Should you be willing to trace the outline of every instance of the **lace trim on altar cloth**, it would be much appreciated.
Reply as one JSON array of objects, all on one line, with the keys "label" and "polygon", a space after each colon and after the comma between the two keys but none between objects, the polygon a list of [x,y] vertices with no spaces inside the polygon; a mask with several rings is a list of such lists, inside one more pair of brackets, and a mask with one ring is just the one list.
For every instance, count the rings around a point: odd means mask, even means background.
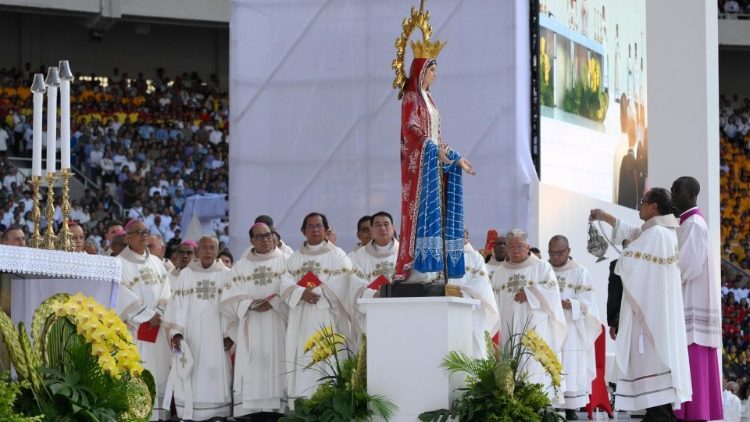
[{"label": "lace trim on altar cloth", "polygon": [[52,250],[36,249],[35,248],[0,245],[0,272],[35,275],[41,275],[49,277],[72,278],[108,281],[120,282],[121,274],[121,263],[119,259],[110,257]]}]

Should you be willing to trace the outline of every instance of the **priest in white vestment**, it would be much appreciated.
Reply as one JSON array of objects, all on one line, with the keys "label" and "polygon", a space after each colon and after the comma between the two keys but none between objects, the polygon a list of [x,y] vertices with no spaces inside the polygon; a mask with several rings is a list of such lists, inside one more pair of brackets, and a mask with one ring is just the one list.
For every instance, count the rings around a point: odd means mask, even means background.
[{"label": "priest in white vestment", "polygon": [[596,364],[594,343],[603,330],[595,297],[593,284],[589,271],[575,262],[570,256],[569,240],[563,235],[555,235],[549,242],[549,261],[557,277],[563,309],[568,329],[566,338],[562,347],[562,362],[565,375],[566,389],[563,393],[565,402],[562,408],[566,409],[566,419],[571,420],[577,419],[577,410],[589,403],[592,383],[596,376]]},{"label": "priest in white vestment", "polygon": [[165,316],[165,324],[169,329],[174,354],[173,361],[179,367],[184,357],[182,347],[183,341],[188,344],[193,363],[189,374],[183,377],[173,365],[170,375],[170,385],[174,385],[174,401],[179,419],[206,420],[213,418],[231,416],[231,376],[229,359],[226,350],[231,342],[225,334],[225,323],[220,313],[219,304],[223,289],[230,285],[231,271],[217,259],[219,242],[215,237],[203,237],[199,240],[197,254],[198,260],[192,262],[182,270],[173,287],[173,295],[169,303]]},{"label": "priest in white vestment", "polygon": [[[293,249],[283,242],[280,235],[274,226],[274,223],[272,217],[265,215],[258,215],[254,221],[254,223],[263,223],[267,225],[271,230],[274,235],[275,239],[276,247],[280,249],[285,256],[288,257],[294,253]],[[243,253],[243,257],[244,256],[247,251]]]},{"label": "priest in white vestment", "polygon": [[163,397],[169,371],[170,359],[168,336],[166,330],[161,327],[161,320],[171,293],[166,271],[160,259],[148,252],[147,245],[149,232],[140,220],[132,220],[126,227],[126,238],[128,245],[118,256],[122,264],[122,271],[118,302],[117,312],[127,325],[135,342],[144,366],[154,377],[157,389],[151,420],[167,419],[170,409],[162,407]]},{"label": "priest in white vestment", "polygon": [[[556,354],[561,360],[561,348],[567,332],[567,326],[561,303],[560,293],[556,277],[551,265],[529,253],[528,234],[522,230],[516,229],[509,232],[506,236],[507,258],[495,272],[492,279],[492,287],[496,294],[498,307],[500,311],[500,345],[504,346],[511,336],[521,335],[525,329],[534,329]],[[555,389],[550,376],[536,360],[529,358],[523,369],[528,373],[528,382],[541,384],[554,406],[563,403],[562,393],[565,389],[564,377],[559,388]]]},{"label": "priest in white vestment", "polygon": [[179,276],[180,272],[188,266],[195,259],[195,252],[197,248],[197,244],[191,240],[184,240],[178,247],[177,251],[175,252],[177,259],[173,268],[169,273],[169,280],[171,284],[174,284]]},{"label": "priest in white vestment", "polygon": [[618,260],[616,271],[623,280],[623,296],[615,348],[616,378],[617,387],[615,404],[618,410],[635,410],[646,409],[646,421],[663,421],[676,420],[671,409],[679,409],[682,403],[691,399],[692,393],[684,313],[676,231],[679,224],[672,214],[672,204],[669,191],[662,188],[653,188],[642,197],[639,208],[639,217],[646,222],[640,227],[628,224],[599,209],[591,210],[591,220],[603,220],[613,226],[614,242],[630,241]]},{"label": "priest in white vestment", "polygon": [[165,259],[166,246],[163,237],[159,234],[151,234],[149,237],[149,241],[147,246],[150,253],[160,258],[164,265],[165,269],[168,273],[172,271],[175,267],[173,263],[169,259]]},{"label": "priest in white vestment", "polygon": [[221,310],[236,327],[234,337],[236,348],[233,393],[234,417],[263,413],[258,417],[271,416],[266,413],[284,413],[286,406],[286,390],[285,339],[289,307],[281,300],[280,290],[283,279],[290,285],[294,283],[286,267],[286,257],[276,246],[273,233],[265,223],[255,223],[250,230],[251,248],[233,265],[231,287],[222,293]]},{"label": "priest in white vestment", "polygon": [[506,245],[505,238],[503,234],[499,234],[493,244],[492,252],[486,261],[486,265],[488,272],[488,276],[491,281],[495,271],[502,265],[506,258]]},{"label": "priest in white vestment", "polygon": [[312,396],[321,375],[317,369],[323,370],[325,366],[322,362],[314,368],[303,370],[311,361],[311,354],[302,352],[305,341],[315,332],[325,326],[331,326],[334,331],[349,338],[350,332],[349,301],[349,281],[351,269],[350,261],[342,250],[326,240],[326,231],[329,227],[326,217],[319,213],[311,213],[303,219],[302,231],[306,239],[303,245],[288,259],[287,266],[293,280],[282,280],[281,286],[282,298],[290,307],[286,341],[287,384],[290,408],[294,409],[294,399]]},{"label": "priest in white vestment", "polygon": [[496,298],[492,288],[483,256],[477,251],[473,247],[469,242],[468,230],[464,229],[464,256],[465,272],[463,277],[456,279],[449,279],[448,284],[459,286],[463,296],[480,301],[480,306],[474,310],[473,343],[473,355],[477,358],[487,358],[487,345],[485,333],[489,334],[490,338],[494,338],[499,333],[500,327],[500,317]]},{"label": "priest in white vestment", "polygon": [[352,348],[357,352],[361,335],[365,333],[366,315],[359,310],[357,300],[361,298],[373,298],[378,292],[381,285],[389,283],[395,271],[399,243],[394,237],[394,229],[392,216],[388,212],[380,211],[372,216],[367,224],[368,232],[372,234],[372,240],[348,255],[352,262],[351,291],[352,327]]},{"label": "priest in white vestment", "polygon": [[368,215],[364,215],[358,220],[357,225],[357,231],[356,235],[358,242],[353,251],[349,254],[350,260],[353,254],[362,247],[370,243],[373,238],[371,227],[372,216]]},{"label": "priest in white vestment", "polygon": [[715,271],[714,257],[711,252],[709,232],[706,221],[697,206],[697,198],[700,191],[700,184],[695,178],[688,176],[677,178],[671,188],[674,207],[681,223],[677,230],[683,299],[693,394],[691,400],[683,404],[680,410],[675,412],[679,420],[719,420],[723,419],[721,377],[719,359],[719,352],[722,347],[721,285]]}]

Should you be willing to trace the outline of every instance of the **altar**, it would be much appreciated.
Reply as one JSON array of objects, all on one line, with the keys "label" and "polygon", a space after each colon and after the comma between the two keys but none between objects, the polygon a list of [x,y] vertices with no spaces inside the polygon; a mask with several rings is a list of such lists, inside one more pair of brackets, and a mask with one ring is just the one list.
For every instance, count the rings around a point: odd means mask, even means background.
[{"label": "altar", "polygon": [[33,313],[40,303],[51,295],[63,292],[73,294],[80,292],[93,298],[98,302],[110,308],[116,308],[121,271],[121,263],[117,258],[62,251],[0,245],[0,274],[3,274],[3,307],[7,312],[7,285],[10,280],[10,315],[15,324],[22,321],[30,328]]},{"label": "altar", "polygon": [[459,374],[449,375],[440,365],[450,351],[463,352],[470,356],[473,351],[473,310],[479,306],[479,300],[453,297],[414,297],[410,298],[384,298],[360,299],[359,303],[366,313],[367,341],[367,368],[368,394],[385,396],[398,406],[398,411],[390,420],[394,422],[417,422],[419,413],[449,407],[457,394],[457,389],[463,387],[465,376]]}]

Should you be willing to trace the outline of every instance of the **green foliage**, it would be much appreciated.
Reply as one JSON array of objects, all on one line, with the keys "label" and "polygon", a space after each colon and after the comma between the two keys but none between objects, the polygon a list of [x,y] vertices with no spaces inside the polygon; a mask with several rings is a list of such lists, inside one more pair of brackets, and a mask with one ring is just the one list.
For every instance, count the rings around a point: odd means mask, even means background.
[{"label": "green foliage", "polygon": [[54,409],[44,409],[47,416],[53,416],[58,420],[95,421],[118,421],[118,415],[126,412],[129,408],[127,397],[129,385],[129,377],[124,377],[118,380],[103,372],[95,360],[91,358],[90,345],[79,336],[75,334],[67,338],[67,346],[60,366],[56,368],[43,368],[42,372],[45,376],[45,385],[52,398],[51,404]]},{"label": "green foliage", "polygon": [[579,115],[600,122],[604,121],[608,107],[608,94],[604,92],[593,91],[585,87],[582,83],[576,82],[571,89],[567,90],[564,94],[562,108],[567,112]]},{"label": "green foliage", "polygon": [[[398,407],[384,397],[368,394],[366,386],[366,341],[364,337],[359,354],[354,354],[346,344],[329,358],[321,362],[327,369],[321,371],[321,383],[309,399],[297,398],[294,404],[295,409],[293,414],[281,418],[280,422],[332,422],[371,421],[374,414],[387,421],[393,415]],[[336,347],[331,342],[331,338],[324,338],[320,340],[326,347]],[[339,355],[348,356],[342,360]],[[308,367],[304,370],[313,370],[313,367]]]},{"label": "green foliage", "polygon": [[21,413],[18,413],[15,407],[15,403],[22,391],[22,384],[10,380],[7,373],[2,373],[0,376],[0,421],[5,422],[37,422],[43,420],[43,416],[25,416]]},{"label": "green foliage", "polygon": [[500,351],[494,344],[486,334],[487,358],[478,359],[459,352],[450,352],[444,359],[442,365],[450,374],[466,373],[466,387],[461,389],[462,393],[453,403],[450,410],[442,409],[425,412],[419,415],[420,420],[426,422],[444,422],[454,418],[460,421],[511,422],[536,422],[542,418],[553,417],[544,421],[556,422],[564,419],[554,412],[549,412],[550,402],[541,385],[527,383],[524,374],[518,371],[519,361],[527,354],[516,337],[512,337]]},{"label": "green foliage", "polygon": [[[12,382],[0,375],[0,421],[86,421],[99,422],[122,421],[147,421],[150,415],[152,399],[155,395],[153,378],[147,371],[143,372],[144,379],[123,373],[118,379],[104,371],[99,365],[99,361],[92,353],[92,347],[77,331],[75,317],[58,316],[57,312],[64,301],[69,299],[67,294],[58,294],[47,299],[37,309],[32,319],[31,342],[22,321],[15,329],[11,320],[4,312],[0,312],[0,335],[4,338],[20,381]],[[22,415],[43,415],[34,417]]]}]

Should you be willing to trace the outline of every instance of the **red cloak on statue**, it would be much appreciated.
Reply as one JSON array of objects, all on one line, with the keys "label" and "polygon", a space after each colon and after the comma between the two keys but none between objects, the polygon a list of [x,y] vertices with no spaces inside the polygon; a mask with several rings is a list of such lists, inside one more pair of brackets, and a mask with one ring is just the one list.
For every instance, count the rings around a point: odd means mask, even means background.
[{"label": "red cloak on statue", "polygon": [[[429,63],[433,59],[415,58],[412,62],[407,82],[403,94],[401,124],[400,156],[401,162],[401,213],[399,237],[399,251],[393,281],[402,281],[407,279],[414,262],[417,218],[419,199],[423,151],[424,143],[429,139],[431,122],[429,112],[420,88]],[[432,101],[428,90],[427,97]],[[433,100],[432,105],[437,109]]]}]

